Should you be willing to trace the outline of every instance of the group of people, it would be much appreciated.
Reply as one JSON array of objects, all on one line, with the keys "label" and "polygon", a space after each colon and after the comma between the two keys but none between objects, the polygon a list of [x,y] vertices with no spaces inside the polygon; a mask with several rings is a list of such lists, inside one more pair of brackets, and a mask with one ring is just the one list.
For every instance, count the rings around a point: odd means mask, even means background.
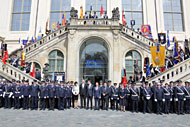
[{"label": "group of people", "polygon": [[117,83],[112,84],[111,80],[103,83],[103,81],[97,82],[94,85],[89,81],[82,80],[80,85],[76,82],[66,82],[50,81],[46,80],[41,82],[41,85],[35,79],[32,84],[29,84],[28,80],[18,81],[7,82],[5,79],[0,82],[0,107],[18,109],[23,108],[23,110],[27,109],[36,110],[39,108],[44,111],[47,107],[50,110],[54,110],[54,108],[61,110],[68,109],[72,107],[78,109],[78,98],[80,95],[80,108],[88,109],[101,110],[110,110],[108,109],[116,110],[136,112],[140,111],[144,113],[155,113],[160,114],[165,113],[167,114],[172,113],[183,114],[185,113],[190,114],[190,82],[185,82],[185,86],[182,85],[182,81],[180,80],[174,83],[175,82],[166,83],[162,80],[159,82],[153,82],[153,84],[143,81],[141,86],[139,87],[136,86],[135,82],[129,81],[126,87],[121,83],[117,84]]}]

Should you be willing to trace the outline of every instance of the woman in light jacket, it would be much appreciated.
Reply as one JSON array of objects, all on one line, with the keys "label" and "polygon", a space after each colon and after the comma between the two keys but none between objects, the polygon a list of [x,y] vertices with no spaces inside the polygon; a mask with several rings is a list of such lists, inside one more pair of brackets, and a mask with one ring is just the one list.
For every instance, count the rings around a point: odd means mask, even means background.
[{"label": "woman in light jacket", "polygon": [[74,109],[78,109],[78,101],[79,89],[78,82],[75,82],[73,87],[72,90],[74,101]]}]

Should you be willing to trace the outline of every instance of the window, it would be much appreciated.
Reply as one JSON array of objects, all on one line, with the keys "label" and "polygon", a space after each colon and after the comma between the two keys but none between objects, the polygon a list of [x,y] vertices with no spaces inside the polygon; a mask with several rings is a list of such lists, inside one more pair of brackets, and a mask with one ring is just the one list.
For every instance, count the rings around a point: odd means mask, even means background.
[{"label": "window", "polygon": [[130,20],[135,20],[135,24],[134,28],[137,29],[137,28],[141,28],[141,26],[143,23],[143,13],[142,4],[142,0],[122,0],[122,11],[124,11],[126,19],[128,26],[130,25]]},{"label": "window", "polygon": [[107,0],[86,0],[86,10],[89,14],[91,5],[92,7],[92,11],[95,12],[96,12],[97,16],[100,17],[101,7],[102,4],[103,6],[104,13],[107,9]]},{"label": "window", "polygon": [[70,16],[71,4],[71,0],[51,0],[51,5],[50,20],[50,24],[55,23],[57,24],[58,20],[60,24],[61,22],[62,24],[62,17],[64,13],[66,17],[66,20],[69,21]]},{"label": "window", "polygon": [[181,4],[181,0],[163,0],[163,4],[164,18],[165,30],[176,31],[184,31],[183,26],[183,13]]},{"label": "window", "polygon": [[14,5],[12,15],[12,23],[11,30],[14,31],[27,31],[29,30],[30,16],[31,8],[31,4],[32,0],[14,0]]},{"label": "window", "polygon": [[128,80],[131,75],[133,78],[134,72],[134,65],[136,65],[138,61],[138,65],[139,71],[142,71],[142,61],[140,53],[136,52],[138,51],[132,50],[134,51],[130,51],[126,54],[125,59],[125,66],[127,78]]},{"label": "window", "polygon": [[49,55],[48,57],[49,61],[49,72],[59,72],[62,71],[60,72],[64,71],[64,56],[62,52],[58,50],[53,50]]}]

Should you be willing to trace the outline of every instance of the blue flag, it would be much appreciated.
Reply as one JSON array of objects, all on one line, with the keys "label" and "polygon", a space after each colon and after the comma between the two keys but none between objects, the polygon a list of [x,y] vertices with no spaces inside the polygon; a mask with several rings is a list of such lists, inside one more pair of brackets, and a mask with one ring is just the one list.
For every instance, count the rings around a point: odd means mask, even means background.
[{"label": "blue flag", "polygon": [[[176,65],[178,62],[178,53],[175,41],[174,42],[173,55],[174,60],[173,61]],[[173,40],[174,40],[174,39],[173,38]]]},{"label": "blue flag", "polygon": [[146,66],[146,77],[151,76],[149,65],[148,63]]},{"label": "blue flag", "polygon": [[42,37],[41,27],[38,34],[37,40],[40,40]]},{"label": "blue flag", "polygon": [[23,45],[26,45],[28,42],[29,38],[27,36],[27,40],[23,40]]},{"label": "blue flag", "polygon": [[170,47],[170,43],[169,34],[169,29],[167,32],[167,44],[166,48],[169,48]]},{"label": "blue flag", "polygon": [[158,42],[157,45],[157,52],[160,52],[160,47]]},{"label": "blue flag", "polygon": [[30,42],[34,43],[35,41],[33,37],[32,37]]},{"label": "blue flag", "polygon": [[19,37],[19,45],[21,43],[21,39]]}]

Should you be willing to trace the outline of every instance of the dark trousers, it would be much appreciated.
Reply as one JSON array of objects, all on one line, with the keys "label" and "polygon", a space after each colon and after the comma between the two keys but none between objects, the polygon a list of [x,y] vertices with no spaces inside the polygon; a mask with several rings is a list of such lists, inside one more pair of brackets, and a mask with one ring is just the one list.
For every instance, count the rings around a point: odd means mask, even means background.
[{"label": "dark trousers", "polygon": [[103,96],[101,96],[100,103],[100,108],[103,109]]},{"label": "dark trousers", "polygon": [[183,113],[184,112],[183,107],[184,109],[184,100],[180,99],[178,101],[178,113]]},{"label": "dark trousers", "polygon": [[88,97],[87,98],[87,109],[89,108],[89,104],[90,102],[90,107],[92,110],[92,97],[90,96]]},{"label": "dark trousers", "polygon": [[146,112],[150,113],[151,112],[150,107],[150,101],[152,100],[147,100],[146,97],[143,101],[143,112],[145,113]]},{"label": "dark trousers", "polygon": [[59,97],[58,100],[58,109],[60,110],[64,110],[65,98],[63,97]]},{"label": "dark trousers", "polygon": [[100,99],[97,97],[95,97],[95,110],[99,110],[100,108]]},{"label": "dark trousers", "polygon": [[24,96],[23,101],[23,109],[28,109],[29,107],[29,97],[28,96]]},{"label": "dark trousers", "polygon": [[4,97],[0,96],[0,107],[4,106],[3,105],[3,98]]},{"label": "dark trousers", "polygon": [[72,98],[68,97],[66,99],[66,108],[70,108],[71,106],[71,99]]},{"label": "dark trousers", "polygon": [[31,99],[31,109],[37,109],[38,107],[38,97],[36,96],[32,96]]},{"label": "dark trousers", "polygon": [[108,110],[109,104],[109,102],[108,97],[103,97],[103,110]]},{"label": "dark trousers", "polygon": [[84,108],[82,107],[86,108],[86,96],[84,95],[80,95],[81,108]]},{"label": "dark trousers", "polygon": [[186,113],[190,113],[190,99],[186,99],[185,104],[185,109]]},{"label": "dark trousers", "polygon": [[5,96],[5,108],[11,108],[11,101],[9,97],[7,96]]},{"label": "dark trousers", "polygon": [[119,99],[113,99],[113,105],[112,109],[115,110],[115,109],[118,110],[118,107]]},{"label": "dark trousers", "polygon": [[166,99],[165,102],[165,113],[169,113],[170,109],[170,99]]},{"label": "dark trousers", "polygon": [[142,94],[139,99],[139,106],[138,104],[139,108],[139,111],[142,112],[143,111],[143,107],[144,101],[142,98],[143,98]]},{"label": "dark trousers", "polygon": [[40,98],[40,110],[45,110],[46,104],[46,99],[42,98]]},{"label": "dark trousers", "polygon": [[54,98],[49,98],[49,108],[50,110],[54,110],[54,106],[55,100]]},{"label": "dark trousers", "polygon": [[138,100],[132,100],[132,112],[136,111],[137,113],[138,111]]},{"label": "dark trousers", "polygon": [[20,107],[20,101],[19,97],[14,97],[14,107],[15,109],[19,109]]},{"label": "dark trousers", "polygon": [[109,98],[110,106],[111,110],[113,107],[113,100],[111,99],[111,95]]},{"label": "dark trousers", "polygon": [[127,95],[126,99],[125,103],[126,101],[126,107],[125,105],[126,109],[127,110],[131,110],[131,105],[130,107],[131,101],[130,96]]},{"label": "dark trousers", "polygon": [[157,103],[157,113],[162,113],[162,100],[158,100]]},{"label": "dark trousers", "polygon": [[173,99],[170,103],[170,113],[174,113],[175,112],[174,109],[174,101]]}]

